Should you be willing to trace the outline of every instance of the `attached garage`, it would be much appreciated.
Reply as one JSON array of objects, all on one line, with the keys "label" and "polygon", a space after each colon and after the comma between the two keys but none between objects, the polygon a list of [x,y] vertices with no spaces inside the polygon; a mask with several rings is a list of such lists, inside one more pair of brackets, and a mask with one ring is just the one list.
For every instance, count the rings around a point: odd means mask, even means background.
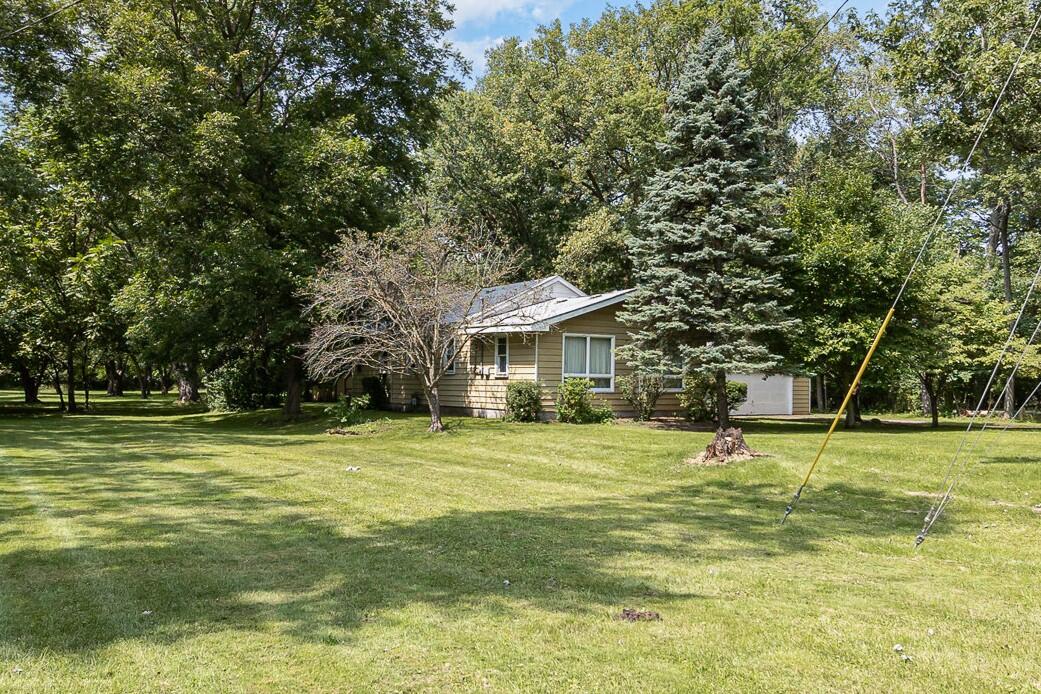
[{"label": "attached garage", "polygon": [[748,398],[736,412],[737,415],[804,415],[810,413],[810,378],[785,375],[733,375],[728,375],[728,379],[744,383],[748,385]]}]

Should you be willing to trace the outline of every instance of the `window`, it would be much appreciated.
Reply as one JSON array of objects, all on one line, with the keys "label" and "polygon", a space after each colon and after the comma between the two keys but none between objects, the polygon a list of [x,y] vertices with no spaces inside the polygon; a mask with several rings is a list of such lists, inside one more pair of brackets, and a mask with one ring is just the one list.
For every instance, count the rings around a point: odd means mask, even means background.
[{"label": "window", "polygon": [[581,335],[565,334],[563,344],[564,351],[563,360],[563,378],[587,378],[593,381],[595,391],[612,393],[614,384],[614,361],[613,354],[614,340],[613,336]]},{"label": "window", "polygon": [[508,336],[501,336],[496,338],[495,349],[495,373],[499,376],[508,376],[508,371],[509,355]]},{"label": "window", "polygon": [[445,349],[443,357],[445,365],[445,374],[454,374],[456,369],[456,353],[457,351],[455,339],[453,337],[449,342]]},{"label": "window", "polygon": [[664,392],[681,392],[683,388],[683,376],[679,374],[667,374],[663,376],[663,388]]}]

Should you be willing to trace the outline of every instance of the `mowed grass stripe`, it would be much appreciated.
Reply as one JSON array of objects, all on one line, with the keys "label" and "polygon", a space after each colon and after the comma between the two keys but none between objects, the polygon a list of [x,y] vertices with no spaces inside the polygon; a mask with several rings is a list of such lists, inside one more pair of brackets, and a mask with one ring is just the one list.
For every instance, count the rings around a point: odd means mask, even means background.
[{"label": "mowed grass stripe", "polygon": [[[974,472],[973,486],[920,556],[908,551],[940,464],[957,432],[880,428],[844,433],[792,525],[777,528],[780,511],[823,429],[818,422],[747,422],[748,438],[771,457],[723,468],[693,468],[680,462],[708,439],[706,432],[656,431],[629,425],[574,427],[455,420],[448,436],[429,436],[421,417],[393,417],[383,432],[357,437],[326,437],[319,419],[284,425],[273,412],[224,416],[98,400],[98,415],[0,419],[0,434],[20,460],[18,471],[64,520],[102,566],[113,591],[125,591],[137,607],[156,606],[152,621],[120,628],[120,635],[80,628],[72,648],[33,628],[34,616],[55,606],[35,596],[29,580],[0,583],[16,612],[0,625],[0,654],[20,654],[25,673],[0,672],[3,689],[82,691],[474,690],[481,691],[800,689],[831,691],[1031,690],[1041,673],[1033,653],[1041,612],[1028,587],[1036,584],[1041,533],[1030,509],[1039,490],[1033,455],[1037,434],[1011,431],[1001,455],[1018,461],[988,462]],[[52,532],[21,496],[8,513],[28,532],[0,535],[6,577],[13,557],[19,569],[60,556],[60,546],[33,546],[31,539]],[[621,606],[660,610],[663,621],[631,624],[616,619]],[[79,609],[97,598],[72,591],[66,599]],[[908,665],[891,648],[901,642],[913,660]]]}]

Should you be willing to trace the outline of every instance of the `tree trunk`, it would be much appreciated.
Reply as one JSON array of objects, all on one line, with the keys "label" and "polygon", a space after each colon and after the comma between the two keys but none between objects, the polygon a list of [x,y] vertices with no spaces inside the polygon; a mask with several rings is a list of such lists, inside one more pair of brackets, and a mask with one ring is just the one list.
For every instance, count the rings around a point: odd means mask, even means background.
[{"label": "tree trunk", "polygon": [[179,363],[175,367],[179,393],[177,404],[184,404],[198,402],[200,398],[200,380],[197,361]]},{"label": "tree trunk", "polygon": [[87,344],[85,341],[83,348],[83,359],[82,368],[83,382],[84,404],[84,410],[89,412],[90,406],[90,384],[89,357]]},{"label": "tree trunk", "polygon": [[[1011,274],[1011,248],[1009,232],[1009,222],[1011,207],[1010,201],[1006,198],[1001,201],[995,211],[997,226],[997,232],[1001,247],[1001,262],[1005,300],[1010,304],[1013,300]],[[1008,388],[1004,391],[1004,409],[1010,418],[1016,409],[1015,390],[1014,378],[1009,378]]]},{"label": "tree trunk", "polygon": [[824,389],[823,375],[818,375],[815,377],[816,393],[816,402],[818,412],[825,412],[827,409],[825,400]]},{"label": "tree trunk", "polygon": [[1006,199],[1001,201],[995,211],[997,218],[997,230],[1001,248],[1001,256],[1003,280],[1003,285],[1006,301],[1012,301],[1011,267],[1011,248],[1009,232],[1009,222],[1011,207],[1010,201]]},{"label": "tree trunk", "polygon": [[165,365],[160,369],[159,376],[160,387],[162,395],[168,395],[172,385],[172,379],[169,365]]},{"label": "tree trunk", "polygon": [[862,421],[859,406],[859,394],[860,386],[858,384],[850,400],[845,413],[845,417],[844,428],[853,428]]},{"label": "tree trunk", "polygon": [[40,403],[39,394],[40,382],[33,374],[31,370],[23,363],[19,362],[17,366],[19,374],[20,383],[23,390],[25,404],[35,404]]},{"label": "tree trunk", "polygon": [[141,399],[147,399],[150,395],[151,365],[147,362],[143,365],[138,363],[135,357],[132,356],[131,359],[134,365],[137,376],[139,390]]},{"label": "tree trunk", "polygon": [[1004,201],[1000,201],[992,211],[988,223],[988,234],[985,255],[988,269],[993,267],[992,263],[998,256],[998,251],[1000,243],[1002,220],[1005,210]]},{"label": "tree trunk", "polygon": [[286,373],[287,393],[284,408],[284,414],[289,417],[298,417],[302,412],[302,395],[305,382],[303,364],[301,358],[294,354],[289,357],[286,366]]},{"label": "tree trunk", "polygon": [[920,169],[919,173],[920,177],[919,196],[919,200],[922,205],[927,204],[927,171],[926,162],[923,160],[920,164]]},{"label": "tree trunk", "polygon": [[59,399],[59,411],[63,412],[66,411],[66,405],[61,384],[61,376],[59,367],[55,366],[53,386],[55,390],[56,394]]},{"label": "tree trunk", "polygon": [[931,428],[939,428],[938,403],[936,383],[930,373],[921,373],[922,395],[923,404],[925,408],[925,412],[931,416]]},{"label": "tree trunk", "polygon": [[106,378],[106,394],[109,396],[122,396],[124,393],[124,378],[125,370],[117,360],[113,359],[108,359],[105,364]]},{"label": "tree trunk", "polygon": [[441,407],[438,386],[434,385],[426,388],[426,397],[430,413],[431,422],[428,431],[433,433],[445,431],[441,416]]},{"label": "tree trunk", "polygon": [[67,401],[66,412],[73,413],[79,412],[75,397],[75,382],[74,359],[74,348],[70,345],[67,349],[65,368],[67,380]]},{"label": "tree trunk", "polygon": [[701,454],[688,462],[701,465],[726,463],[736,459],[742,460],[761,455],[749,447],[743,437],[743,432],[741,428],[721,428],[717,429],[713,439]]},{"label": "tree trunk", "polygon": [[727,395],[726,384],[726,373],[722,370],[718,370],[715,375],[715,381],[717,412],[717,423],[720,430],[725,430],[730,428],[729,404]]}]

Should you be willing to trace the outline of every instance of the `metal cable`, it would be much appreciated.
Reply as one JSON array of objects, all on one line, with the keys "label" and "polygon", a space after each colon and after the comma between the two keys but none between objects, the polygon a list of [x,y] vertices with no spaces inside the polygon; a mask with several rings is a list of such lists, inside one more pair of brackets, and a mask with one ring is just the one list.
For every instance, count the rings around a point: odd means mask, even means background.
[{"label": "metal cable", "polygon": [[[932,504],[925,518],[922,529],[914,541],[916,549],[922,544],[933,526],[947,504],[960,476],[965,472],[966,464],[962,456],[966,442],[993,384],[1024,315],[1029,302],[1041,276],[1041,265],[1039,265],[1025,296],[1018,315],[1011,329],[988,380],[982,392],[976,408],[953,456],[940,486],[946,489],[940,501]],[[1006,381],[1002,392],[1006,391],[1022,363],[1027,351],[1037,336],[1041,327],[1040,321],[1032,334],[1030,339],[1024,347],[1015,366]],[[970,453],[974,451],[989,420],[993,415],[993,411],[989,411],[969,450]]]},{"label": "metal cable", "polygon": [[0,42],[14,36],[21,32],[38,25],[66,10],[71,9],[85,2],[87,0],[72,0],[74,1],[62,6],[51,12],[16,29],[0,36]]},{"label": "metal cable", "polygon": [[1034,37],[1041,21],[1040,11],[1020,51],[964,161],[937,214],[881,325],[869,350],[857,373],[843,402],[836,414],[822,443],[803,480],[787,506],[781,521],[782,525],[794,510],[801,498],[801,494],[808,483],[833,434],[842,415],[861,379],[898,305],[933,238],[960,181],[965,175],[973,157],[1002,100],[1013,77],[1017,71],[1028,48]]}]

